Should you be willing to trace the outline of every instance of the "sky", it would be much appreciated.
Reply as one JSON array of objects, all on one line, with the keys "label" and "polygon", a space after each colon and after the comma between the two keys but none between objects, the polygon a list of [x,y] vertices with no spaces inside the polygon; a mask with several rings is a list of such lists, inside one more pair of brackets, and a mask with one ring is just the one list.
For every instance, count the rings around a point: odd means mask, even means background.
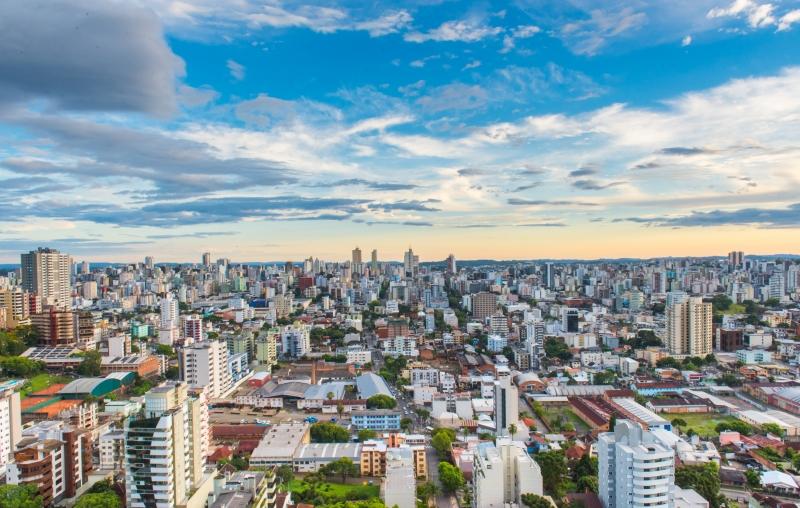
[{"label": "sky", "polygon": [[20,252],[46,245],[90,261],[134,261],[151,254],[159,261],[197,261],[203,251],[238,261],[350,258],[351,248],[378,249],[380,259],[399,259],[410,245],[423,260],[441,260],[451,252],[461,259],[593,258],[721,255],[733,249],[762,253],[800,253],[800,0],[592,0],[300,2],[277,0],[58,0],[47,2],[12,0],[0,3],[0,197],[0,262],[18,262]]}]

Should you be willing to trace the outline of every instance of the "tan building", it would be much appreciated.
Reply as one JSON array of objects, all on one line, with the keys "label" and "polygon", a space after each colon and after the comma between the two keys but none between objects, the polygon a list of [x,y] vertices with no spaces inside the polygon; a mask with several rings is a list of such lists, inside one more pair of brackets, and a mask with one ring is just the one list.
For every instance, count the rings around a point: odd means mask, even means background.
[{"label": "tan building", "polygon": [[72,310],[63,310],[52,306],[44,307],[43,312],[31,316],[31,322],[36,329],[39,337],[39,344],[46,346],[76,346],[74,317]]},{"label": "tan building", "polygon": [[19,287],[0,290],[0,310],[5,316],[4,324],[0,323],[2,328],[12,329],[18,326],[30,324],[29,307],[29,300],[26,293]]},{"label": "tan building", "polygon": [[489,292],[481,292],[474,294],[471,298],[472,314],[474,318],[482,323],[489,317],[493,315],[497,310],[497,295]]},{"label": "tan building", "polygon": [[672,355],[705,356],[713,352],[713,312],[711,303],[704,303],[701,297],[693,297],[678,302],[674,302],[667,306],[666,312],[667,326],[666,346]]},{"label": "tan building", "polygon": [[427,459],[425,451],[425,446],[421,444],[406,444],[406,435],[400,434],[389,434],[385,440],[370,440],[363,443],[360,458],[360,468],[362,476],[382,477],[386,475],[387,461],[387,453],[394,449],[405,448],[410,450],[413,458],[415,477],[421,479],[427,479],[428,475],[427,470]]},{"label": "tan building", "polygon": [[58,250],[41,248],[21,255],[22,289],[38,294],[46,304],[56,304],[61,307],[69,307],[71,303],[71,270],[72,260],[68,254],[62,254]]}]

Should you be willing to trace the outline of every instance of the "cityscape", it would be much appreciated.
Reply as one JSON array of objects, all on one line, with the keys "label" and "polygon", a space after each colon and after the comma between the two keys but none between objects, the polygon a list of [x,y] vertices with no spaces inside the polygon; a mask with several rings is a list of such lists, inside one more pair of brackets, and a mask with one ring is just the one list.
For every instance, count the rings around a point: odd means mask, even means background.
[{"label": "cityscape", "polygon": [[46,0],[1,0],[0,16],[0,508],[791,508],[800,501],[800,0]]}]

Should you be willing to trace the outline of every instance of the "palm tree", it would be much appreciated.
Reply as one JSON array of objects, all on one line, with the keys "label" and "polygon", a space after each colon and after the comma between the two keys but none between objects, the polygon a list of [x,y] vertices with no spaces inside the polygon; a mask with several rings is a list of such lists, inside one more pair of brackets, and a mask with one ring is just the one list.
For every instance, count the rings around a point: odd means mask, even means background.
[{"label": "palm tree", "polygon": [[518,429],[516,424],[512,424],[508,426],[508,431],[512,438],[515,434],[516,434]]},{"label": "palm tree", "polygon": [[334,392],[330,391],[331,392],[328,392],[326,396],[327,396],[327,400],[332,400],[335,396]]},{"label": "palm tree", "polygon": [[345,409],[343,404],[339,403],[336,408],[339,418],[340,419],[341,419]]}]

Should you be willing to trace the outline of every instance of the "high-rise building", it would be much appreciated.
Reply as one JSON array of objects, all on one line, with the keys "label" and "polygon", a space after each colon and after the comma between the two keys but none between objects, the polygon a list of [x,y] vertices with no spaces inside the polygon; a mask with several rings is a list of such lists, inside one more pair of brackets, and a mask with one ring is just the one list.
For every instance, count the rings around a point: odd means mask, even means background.
[{"label": "high-rise building", "polygon": [[373,249],[371,253],[371,270],[373,275],[377,275],[378,271],[378,253],[377,249]]},{"label": "high-rise building", "polygon": [[159,343],[171,346],[178,339],[179,311],[179,303],[174,297],[172,293],[168,293],[160,300],[160,315],[159,338]]},{"label": "high-rise building", "polygon": [[450,254],[447,258],[446,263],[446,272],[452,274],[458,273],[457,272],[456,259],[454,255]]},{"label": "high-rise building", "polygon": [[543,320],[534,318],[524,323],[520,330],[521,334],[520,340],[524,340],[526,352],[529,356],[529,360],[531,368],[538,369],[540,365],[541,359],[545,356],[544,345],[544,339],[546,328]]},{"label": "high-rise building", "polygon": [[694,297],[690,298],[676,298],[666,308],[667,331],[666,344],[671,354],[678,355],[705,356],[713,352],[713,311],[711,303],[704,303],[702,298]]},{"label": "high-rise building", "polygon": [[509,506],[523,506],[521,499],[524,494],[543,495],[543,481],[540,467],[530,456],[525,449],[523,442],[515,442],[507,438],[498,438],[496,444],[490,443],[481,443],[475,451],[473,470],[473,479],[475,494],[475,506],[483,508],[503,508]]},{"label": "high-rise building", "polygon": [[0,289],[0,308],[5,309],[5,327],[11,329],[21,325],[30,324],[29,300],[26,293],[20,287],[12,287],[14,288]]},{"label": "high-rise building", "polygon": [[75,325],[72,311],[54,306],[46,306],[41,313],[32,315],[31,320],[32,324],[37,331],[40,345],[48,346],[73,346],[77,343],[75,335]]},{"label": "high-rise building", "polygon": [[144,260],[145,267],[148,269],[152,270],[154,267],[154,258],[151,256],[146,256]]},{"label": "high-rise building", "polygon": [[25,290],[38,294],[45,303],[62,307],[71,307],[71,268],[72,262],[69,254],[62,254],[58,250],[46,248],[41,248],[21,255],[21,264],[22,286]]},{"label": "high-rise building", "polygon": [[210,267],[212,263],[211,258],[211,253],[209,252],[204,252],[202,255],[202,265],[206,267]]},{"label": "high-rise building", "polygon": [[281,332],[282,352],[285,356],[289,357],[298,358],[303,356],[311,351],[310,338],[310,333],[308,328],[305,324],[299,323],[295,323],[297,324],[284,327]]},{"label": "high-rise building", "polygon": [[769,298],[781,299],[786,293],[786,279],[783,273],[777,272],[770,276],[769,281]]},{"label": "high-rise building", "polygon": [[145,508],[163,508],[185,505],[191,493],[202,481],[205,462],[209,449],[208,407],[204,394],[200,392],[191,392],[184,382],[168,382],[151,390],[146,394],[143,414],[127,421],[125,427],[125,454],[126,494],[127,506]]},{"label": "high-rise building", "polygon": [[566,307],[562,307],[562,331],[570,333],[577,332],[579,331],[579,317],[580,313],[578,309]]},{"label": "high-rise building", "polygon": [[255,356],[260,365],[265,365],[270,367],[277,364],[277,342],[280,331],[276,328],[270,328],[269,330],[261,331],[255,341]]},{"label": "high-rise building", "polygon": [[415,255],[410,247],[404,254],[404,271],[405,277],[414,277],[418,274],[419,264],[419,256]]},{"label": "high-rise building", "polygon": [[628,420],[617,421],[614,431],[600,434],[597,443],[599,463],[599,477],[598,494],[605,508],[625,507],[638,508],[671,508],[674,504],[674,479],[675,467],[674,450],[663,445],[651,432],[643,430],[638,423]]},{"label": "high-rise building", "polygon": [[555,271],[552,263],[549,262],[545,264],[544,273],[544,282],[546,287],[551,289],[555,288]]},{"label": "high-rise building", "polygon": [[22,434],[21,407],[20,395],[15,388],[22,387],[22,382],[15,380],[11,380],[0,383],[0,475],[5,474],[6,469],[12,454],[15,450],[17,443],[21,440]]},{"label": "high-rise building", "polygon": [[518,427],[519,419],[518,408],[519,398],[518,389],[513,383],[510,369],[506,366],[497,365],[496,368],[496,379],[494,385],[494,403],[495,425],[497,435],[509,435],[511,425]]},{"label": "high-rise building", "polygon": [[489,292],[480,292],[473,295],[471,299],[472,310],[472,314],[474,318],[482,323],[496,312],[497,308],[497,295]]},{"label": "high-rise building", "polygon": [[180,352],[181,360],[181,378],[192,388],[204,389],[208,399],[215,399],[220,398],[231,389],[232,385],[231,375],[228,364],[228,350],[225,342],[214,340],[207,340],[184,347]]},{"label": "high-rise building", "polygon": [[352,251],[352,261],[351,265],[353,274],[362,274],[362,253],[360,247],[356,247]]},{"label": "high-rise building", "polygon": [[185,316],[183,323],[183,335],[187,342],[187,343],[200,342],[204,340],[203,321],[202,317],[200,315],[193,314]]},{"label": "high-rise building", "polygon": [[744,255],[742,251],[732,251],[728,253],[728,263],[731,268],[739,268],[743,266],[744,262]]}]

